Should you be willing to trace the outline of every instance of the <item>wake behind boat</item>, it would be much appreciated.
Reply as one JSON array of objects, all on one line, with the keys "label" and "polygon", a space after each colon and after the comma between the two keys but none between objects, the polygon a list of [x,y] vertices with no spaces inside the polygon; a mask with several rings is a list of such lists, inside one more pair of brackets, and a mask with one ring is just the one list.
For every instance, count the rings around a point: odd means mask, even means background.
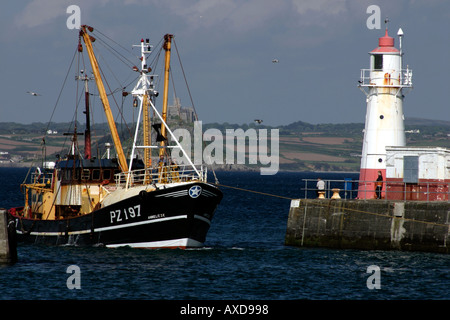
[{"label": "wake behind boat", "polygon": [[[76,128],[73,134],[71,152],[63,159],[58,159],[55,163],[45,162],[30,175],[30,181],[21,185],[25,198],[24,206],[12,208],[8,211],[15,222],[19,241],[60,245],[103,245],[107,247],[129,246],[139,248],[179,248],[198,247],[203,245],[215,211],[222,198],[222,193],[217,187],[207,181],[206,167],[194,165],[167,124],[167,103],[172,35],[165,35],[163,47],[165,51],[164,84],[163,104],[161,113],[155,108],[155,101],[158,94],[153,83],[156,77],[147,66],[147,57],[151,52],[148,41],[141,40],[141,68],[133,67],[140,74],[137,83],[131,92],[139,107],[138,118],[130,155],[127,161],[111,111],[108,99],[92,44],[93,38],[88,32],[93,32],[93,27],[81,26],[78,52],[83,52],[82,39],[87,51],[116,152],[117,158],[96,158],[92,156],[91,147],[88,77],[83,75],[76,78],[85,82],[86,107],[86,123],[84,156],[79,152]],[[171,149],[182,153],[187,164],[175,164],[171,155]],[[157,146],[151,145],[151,127],[157,129]],[[152,149],[158,152],[158,164],[152,165]],[[176,145],[169,145],[169,134]],[[144,157],[137,157],[142,152]],[[151,118],[152,112],[156,119]]]}]

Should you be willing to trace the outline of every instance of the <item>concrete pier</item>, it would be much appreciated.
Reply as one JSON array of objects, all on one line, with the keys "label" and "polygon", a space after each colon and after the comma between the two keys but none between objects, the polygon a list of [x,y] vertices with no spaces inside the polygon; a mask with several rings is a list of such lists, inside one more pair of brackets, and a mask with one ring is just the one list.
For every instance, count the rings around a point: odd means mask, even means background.
[{"label": "concrete pier", "polygon": [[0,209],[0,263],[11,264],[17,262],[17,251],[16,232],[14,223],[9,223],[8,214],[6,209]]},{"label": "concrete pier", "polygon": [[439,201],[432,202],[412,201],[362,200],[323,199],[301,199],[292,200],[289,215],[285,240],[286,245],[295,246],[341,248],[371,250],[402,250],[449,253],[450,241],[450,203]]}]

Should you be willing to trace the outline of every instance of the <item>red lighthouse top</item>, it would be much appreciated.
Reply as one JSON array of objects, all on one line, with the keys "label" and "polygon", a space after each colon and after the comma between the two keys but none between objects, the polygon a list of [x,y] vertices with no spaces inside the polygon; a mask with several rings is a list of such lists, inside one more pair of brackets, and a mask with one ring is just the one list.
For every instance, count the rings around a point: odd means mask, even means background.
[{"label": "red lighthouse top", "polygon": [[386,29],[385,36],[379,38],[379,43],[377,48],[370,52],[373,53],[386,53],[399,52],[399,50],[394,47],[394,38],[393,38],[388,35],[388,31],[386,27]]}]

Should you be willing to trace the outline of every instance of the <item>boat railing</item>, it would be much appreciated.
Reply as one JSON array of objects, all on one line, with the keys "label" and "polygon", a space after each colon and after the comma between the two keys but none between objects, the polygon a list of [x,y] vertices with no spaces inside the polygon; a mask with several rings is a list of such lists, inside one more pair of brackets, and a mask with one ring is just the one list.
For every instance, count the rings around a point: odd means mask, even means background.
[{"label": "boat railing", "polygon": [[[377,199],[376,187],[377,181],[359,180],[354,180],[350,178],[342,180],[328,180],[324,179],[325,185],[325,190],[318,190],[316,186],[318,179],[303,179],[304,184],[304,188],[300,189],[304,192],[304,199],[322,198],[329,199]],[[381,192],[381,199],[391,200],[412,201],[450,201],[450,184],[446,181],[421,181],[417,183],[409,183],[401,181],[396,181],[384,180]]]},{"label": "boat railing", "polygon": [[171,165],[167,166],[161,166],[154,168],[137,169],[129,172],[122,172],[114,175],[117,188],[118,187],[157,184],[162,184],[193,181],[206,181],[207,172],[205,167],[201,166],[197,169],[189,165]]},{"label": "boat railing", "polygon": [[51,172],[42,172],[39,170],[34,171],[36,172],[31,173],[30,182],[31,184],[46,185],[50,185],[53,179],[53,173]]}]

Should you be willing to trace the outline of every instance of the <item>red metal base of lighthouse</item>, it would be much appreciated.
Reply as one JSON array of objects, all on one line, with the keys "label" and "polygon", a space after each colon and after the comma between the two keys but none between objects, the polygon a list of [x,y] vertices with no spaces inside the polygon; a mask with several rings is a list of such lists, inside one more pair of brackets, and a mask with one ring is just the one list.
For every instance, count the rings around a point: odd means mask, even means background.
[{"label": "red metal base of lighthouse", "polygon": [[386,169],[367,169],[361,168],[360,173],[358,190],[358,194],[357,199],[377,199],[376,190],[376,181],[378,177],[378,171],[381,171],[383,178],[383,183],[381,197],[384,198],[385,196],[385,185]]}]

